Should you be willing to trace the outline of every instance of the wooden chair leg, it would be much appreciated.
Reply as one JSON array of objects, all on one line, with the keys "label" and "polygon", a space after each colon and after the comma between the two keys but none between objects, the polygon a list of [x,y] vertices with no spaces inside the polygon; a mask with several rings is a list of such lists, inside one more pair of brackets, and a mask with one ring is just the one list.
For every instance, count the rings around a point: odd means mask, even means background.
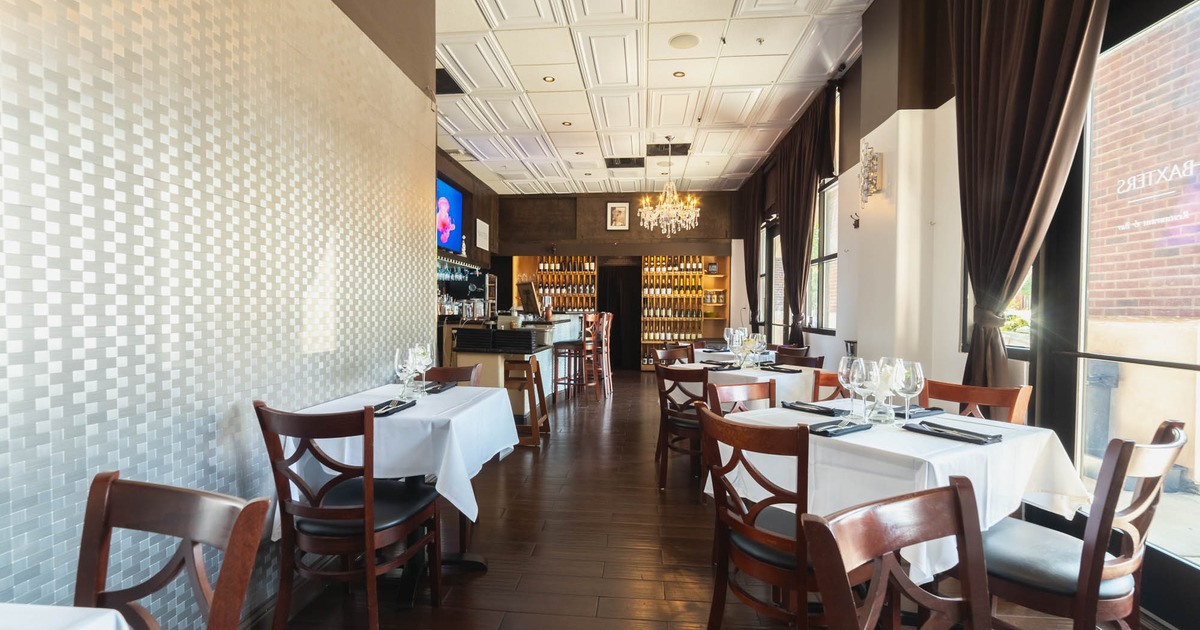
[{"label": "wooden chair leg", "polygon": [[371,544],[364,554],[364,572],[368,626],[368,630],[379,630],[378,582],[376,571],[376,553]]},{"label": "wooden chair leg", "polygon": [[717,551],[718,555],[717,562],[714,572],[714,583],[709,617],[706,630],[719,630],[722,624],[728,587],[728,536],[727,532],[721,531],[717,536]]},{"label": "wooden chair leg", "polygon": [[280,575],[279,586],[276,599],[276,608],[273,623],[273,630],[282,630],[286,628],[290,613],[292,592],[294,583],[295,565],[295,554],[294,543],[285,530],[280,546]]},{"label": "wooden chair leg", "polygon": [[660,435],[659,439],[661,455],[659,459],[659,466],[658,485],[660,491],[665,491],[665,485],[667,474],[667,464],[669,457],[669,449],[666,442],[669,438],[664,427],[660,429]]},{"label": "wooden chair leg", "polygon": [[[430,590],[433,607],[439,607],[442,595],[442,556],[440,524],[440,509],[435,502],[434,507],[434,514],[430,524],[433,533],[432,548],[430,552],[431,559],[428,565],[429,570]],[[466,543],[460,543],[464,549]],[[460,518],[465,519],[460,513]]]}]

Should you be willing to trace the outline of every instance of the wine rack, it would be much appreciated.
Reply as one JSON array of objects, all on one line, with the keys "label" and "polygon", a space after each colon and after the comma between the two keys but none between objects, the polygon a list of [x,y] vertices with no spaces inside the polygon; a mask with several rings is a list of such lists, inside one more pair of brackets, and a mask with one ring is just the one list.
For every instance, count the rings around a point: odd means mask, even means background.
[{"label": "wine rack", "polygon": [[585,313],[596,311],[596,258],[592,256],[540,256],[537,260],[537,283],[541,294],[551,296],[554,310],[560,312]]},{"label": "wine rack", "polygon": [[703,331],[705,312],[704,259],[699,256],[648,256],[642,258],[642,300],[641,359],[643,369],[653,370],[653,350],[669,344],[694,341],[704,336]]}]

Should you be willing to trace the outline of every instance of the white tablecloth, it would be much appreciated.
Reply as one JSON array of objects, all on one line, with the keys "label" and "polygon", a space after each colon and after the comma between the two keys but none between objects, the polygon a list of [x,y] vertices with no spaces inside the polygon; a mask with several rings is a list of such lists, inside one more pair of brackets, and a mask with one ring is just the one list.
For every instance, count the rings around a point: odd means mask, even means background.
[{"label": "white tablecloth", "polygon": [[[726,361],[736,361],[737,357],[731,352],[723,350],[717,350],[706,348],[695,349],[694,354],[697,361],[709,360]],[[775,351],[766,351],[756,356],[751,356],[756,360],[762,362],[774,362],[776,357]]]},{"label": "white tablecloth", "polygon": [[[809,403],[812,399],[813,369],[790,367],[785,368],[799,370],[795,373],[776,372],[759,368],[745,368],[733,370],[709,370],[708,382],[719,385],[764,382],[774,379],[776,383],[777,402],[805,401]],[[692,363],[672,366],[693,369],[706,368],[706,364]]]},{"label": "white tablecloth", "polygon": [[[512,410],[506,390],[502,388],[457,386],[441,393],[421,397],[414,407],[383,417],[375,418],[375,477],[388,478],[433,474],[437,476],[435,489],[473,522],[478,516],[478,505],[470,481],[493,456],[514,446],[518,441]],[[387,385],[304,409],[298,413],[328,413],[358,409],[392,399],[400,390],[400,385]],[[360,464],[362,448],[361,438],[318,441],[321,447],[334,458],[351,464]]]},{"label": "white tablecloth", "polygon": [[0,630],[130,630],[130,626],[116,610],[96,608],[82,608],[62,606],[0,603]]},{"label": "white tablecloth", "polygon": [[[948,484],[950,475],[967,476],[972,482],[979,506],[982,526],[988,528],[1016,510],[1023,499],[1069,518],[1091,498],[1055,433],[1047,429],[976,419],[947,414],[928,419],[935,422],[983,433],[1003,435],[1003,441],[983,446],[906,431],[898,425],[876,425],[872,429],[832,438],[813,436],[810,441],[809,512],[824,515],[859,504]],[[912,577],[920,582],[957,564],[957,555],[953,540],[948,539],[906,549],[901,553],[912,565]],[[780,408],[730,414],[729,418],[743,423],[782,426],[826,421],[831,418]],[[795,488],[794,459],[759,454],[751,458],[764,474],[784,487]],[[737,479],[739,492],[747,499],[760,500],[768,494],[746,477]],[[829,404],[846,408],[849,402],[842,398]]]}]

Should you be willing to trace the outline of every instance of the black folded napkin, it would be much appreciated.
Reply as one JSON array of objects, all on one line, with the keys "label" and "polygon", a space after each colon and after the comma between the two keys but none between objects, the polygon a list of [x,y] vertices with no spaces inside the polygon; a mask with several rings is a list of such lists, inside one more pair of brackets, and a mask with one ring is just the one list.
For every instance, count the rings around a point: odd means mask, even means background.
[{"label": "black folded napkin", "polygon": [[732,361],[706,360],[702,360],[701,363],[714,365],[725,366],[729,366],[735,363]]},{"label": "black folded napkin", "polygon": [[868,423],[848,423],[842,426],[842,421],[838,420],[833,420],[809,425],[809,430],[811,434],[828,437],[835,437],[851,433],[868,430],[873,426]]},{"label": "black folded napkin", "polygon": [[839,417],[849,415],[850,411],[842,409],[837,409],[806,403],[801,401],[785,402],[781,405],[786,408],[812,414],[834,417]]},{"label": "black folded napkin", "polygon": [[375,417],[384,417],[409,408],[416,404],[416,400],[411,400],[403,401],[398,404],[393,400],[385,401],[374,405],[375,411]]},{"label": "black folded napkin", "polygon": [[798,374],[803,372],[803,369],[798,367],[786,367],[775,365],[764,365],[760,368],[767,371],[792,374]]},{"label": "black folded napkin", "polygon": [[998,434],[985,434],[923,421],[919,423],[909,423],[902,426],[906,430],[954,440],[976,444],[990,444],[1002,441],[1002,436]]},{"label": "black folded napkin", "polygon": [[705,369],[712,371],[727,371],[739,369],[736,365],[717,362],[717,365],[706,366]]},{"label": "black folded napkin", "polygon": [[441,393],[453,387],[457,386],[458,382],[446,382],[444,383],[439,383],[427,389],[427,393],[434,394]]},{"label": "black folded napkin", "polygon": [[[944,409],[938,407],[924,408],[915,405],[910,407],[909,419],[915,419],[939,415],[945,413]],[[898,418],[905,418],[904,406],[896,407],[894,414]]]}]

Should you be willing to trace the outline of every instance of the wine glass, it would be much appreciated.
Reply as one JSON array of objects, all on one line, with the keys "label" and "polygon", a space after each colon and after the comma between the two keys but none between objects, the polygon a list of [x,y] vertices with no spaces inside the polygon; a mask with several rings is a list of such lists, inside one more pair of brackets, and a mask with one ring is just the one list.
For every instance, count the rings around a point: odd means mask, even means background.
[{"label": "wine glass", "polygon": [[421,376],[421,391],[424,392],[427,384],[425,378],[425,373],[433,364],[433,358],[431,353],[429,344],[427,343],[423,347],[420,343],[414,346],[413,361],[413,367]]},{"label": "wine glass", "polygon": [[851,385],[863,399],[864,406],[863,413],[864,419],[868,416],[866,400],[867,396],[874,393],[879,383],[880,374],[878,362],[871,360],[855,359],[851,373]]},{"label": "wine glass", "polygon": [[854,401],[854,394],[855,390],[852,387],[852,368],[857,358],[853,356],[843,356],[839,362],[837,374],[839,383],[850,395],[850,414],[846,417],[849,419],[857,419],[862,418],[855,412]]},{"label": "wine glass", "polygon": [[734,333],[734,329],[730,327],[725,327],[723,332],[723,336],[726,343],[726,351],[732,350],[732,338]]},{"label": "wine glass", "polygon": [[409,367],[411,365],[402,360],[401,348],[397,348],[395,353],[394,362],[394,370],[401,387],[394,400],[398,401],[407,395],[411,389],[411,382],[414,376]]},{"label": "wine glass", "polygon": [[899,360],[897,376],[895,380],[895,392],[905,399],[905,421],[906,425],[911,419],[910,400],[924,389],[925,381],[921,364],[917,361]]},{"label": "wine glass", "polygon": [[[898,370],[897,366],[901,359],[893,357],[881,357],[878,362],[879,364],[881,380],[881,385],[886,385],[889,399],[894,389],[894,378]],[[890,402],[885,400],[884,402]]]}]

